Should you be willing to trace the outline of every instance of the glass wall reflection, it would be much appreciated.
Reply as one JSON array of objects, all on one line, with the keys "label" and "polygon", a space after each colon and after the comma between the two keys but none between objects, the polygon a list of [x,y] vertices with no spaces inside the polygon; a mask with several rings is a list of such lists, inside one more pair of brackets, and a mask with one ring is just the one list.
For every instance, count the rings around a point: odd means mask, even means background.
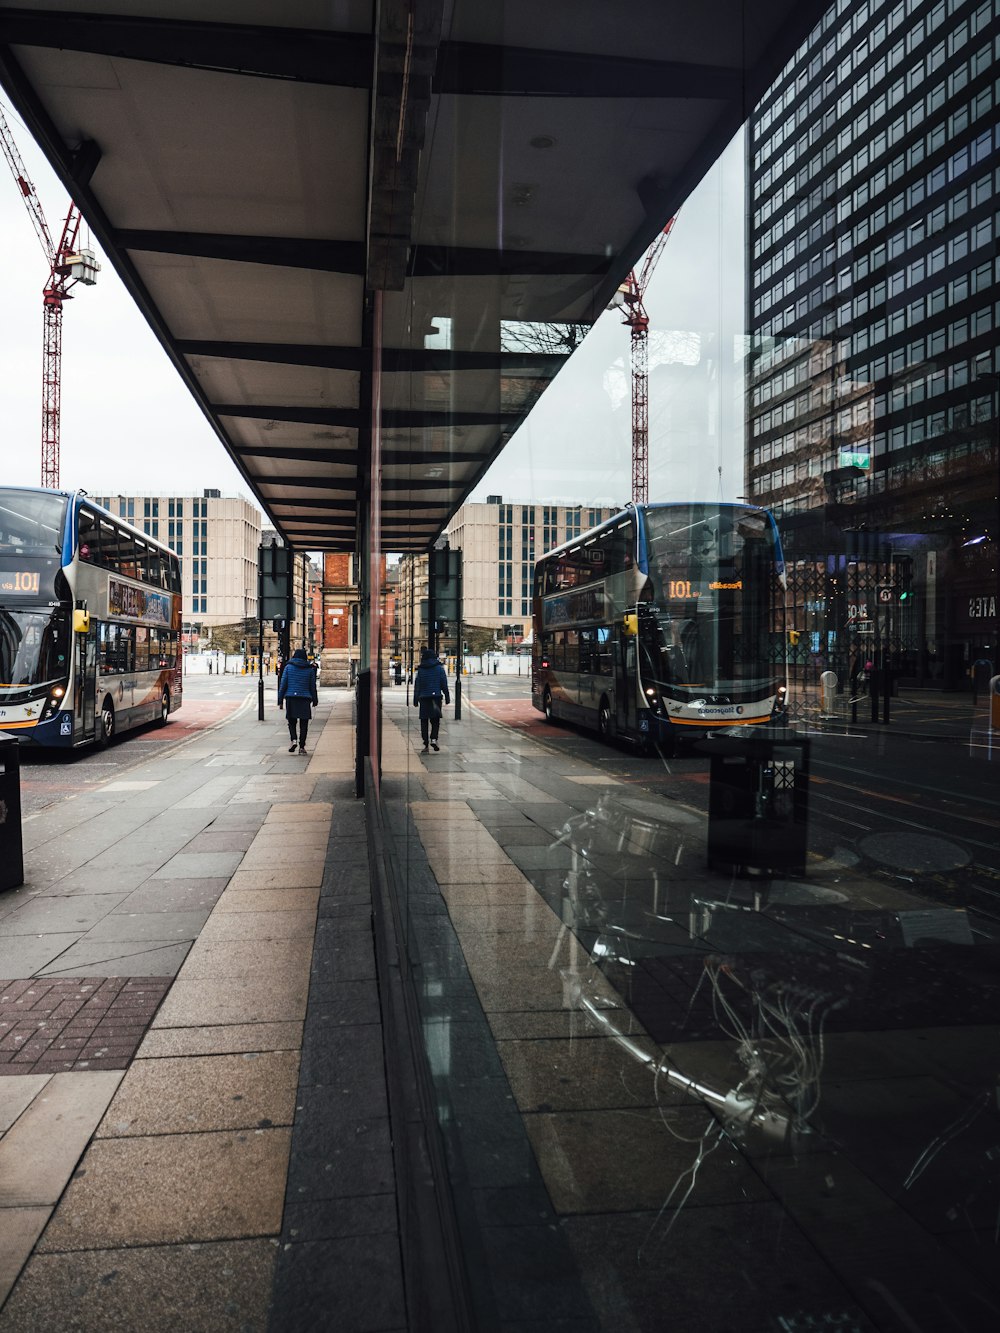
[{"label": "glass wall reflection", "polygon": [[[454,520],[449,541],[464,554],[465,610],[435,615],[426,556],[402,561],[396,610],[401,680],[383,688],[383,795],[400,872],[404,927],[474,1309],[482,1328],[983,1330],[1000,1325],[1000,967],[1000,649],[998,645],[998,319],[996,73],[1000,24],[994,3],[838,3],[755,109],[742,138],[682,210],[649,293],[650,505],[684,505],[616,518],[629,498],[631,447],[629,332],[611,312],[587,336],[570,316],[522,319],[509,282],[482,278],[482,316],[472,328],[411,281],[399,318],[424,329],[427,351],[490,352],[495,363],[429,362],[424,403],[448,403],[455,375],[476,375],[484,411],[536,408]],[[463,702],[443,709],[440,752],[423,754],[414,695],[421,647],[433,644]],[[480,110],[474,128],[454,118],[439,132],[498,145],[505,127]],[[451,455],[424,465],[427,485],[463,466]],[[772,539],[762,554],[742,525],[755,515]],[[572,353],[541,398],[547,358]]]}]

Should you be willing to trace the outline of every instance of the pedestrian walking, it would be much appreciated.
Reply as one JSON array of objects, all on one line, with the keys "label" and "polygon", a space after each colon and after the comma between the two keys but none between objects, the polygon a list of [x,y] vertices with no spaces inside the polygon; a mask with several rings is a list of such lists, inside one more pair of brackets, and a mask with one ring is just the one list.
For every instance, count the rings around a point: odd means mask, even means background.
[{"label": "pedestrian walking", "polygon": [[277,699],[279,708],[284,707],[291,742],[289,752],[305,753],[306,742],[312,707],[318,704],[316,677],[316,668],[308,659],[305,649],[301,647],[296,649],[282,671],[279,682]]},{"label": "pedestrian walking", "polygon": [[444,667],[430,647],[422,650],[420,666],[416,670],[413,692],[413,704],[419,707],[419,717],[423,752],[427,753],[429,745],[436,753],[439,749],[438,739],[443,703],[451,703],[446,673]]}]

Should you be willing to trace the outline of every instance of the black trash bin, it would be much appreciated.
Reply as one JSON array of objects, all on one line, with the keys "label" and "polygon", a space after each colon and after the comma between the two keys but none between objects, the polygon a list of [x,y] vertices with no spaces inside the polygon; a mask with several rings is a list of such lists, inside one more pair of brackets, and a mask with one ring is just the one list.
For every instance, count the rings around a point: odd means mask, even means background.
[{"label": "black trash bin", "polygon": [[707,860],[713,870],[805,875],[807,849],[808,781],[808,739],[791,728],[762,728],[758,729],[728,728],[715,733],[699,744],[698,749],[710,757],[709,815]]},{"label": "black trash bin", "polygon": [[21,815],[19,747],[19,741],[7,733],[0,732],[0,891],[17,887],[24,883]]}]

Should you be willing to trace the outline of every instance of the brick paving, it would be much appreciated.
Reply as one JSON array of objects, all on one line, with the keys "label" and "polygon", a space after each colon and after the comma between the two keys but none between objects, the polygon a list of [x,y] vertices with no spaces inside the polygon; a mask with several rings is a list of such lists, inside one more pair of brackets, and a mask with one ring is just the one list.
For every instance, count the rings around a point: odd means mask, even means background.
[{"label": "brick paving", "polygon": [[0,981],[0,1075],[54,1073],[76,1070],[114,1070],[127,1068],[172,982],[172,977],[97,977],[93,978],[48,978]]}]

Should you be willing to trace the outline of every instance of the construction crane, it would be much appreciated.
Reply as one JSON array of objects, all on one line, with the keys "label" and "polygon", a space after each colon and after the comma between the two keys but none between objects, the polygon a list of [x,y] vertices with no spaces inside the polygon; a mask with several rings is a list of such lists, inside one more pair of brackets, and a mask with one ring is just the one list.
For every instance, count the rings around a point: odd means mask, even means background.
[{"label": "construction crane", "polygon": [[0,141],[49,266],[49,275],[43,290],[43,396],[42,419],[41,482],[43,487],[59,488],[60,464],[61,371],[63,302],[71,298],[71,289],[78,283],[93,285],[100,267],[92,250],[76,248],[82,217],[74,202],[70,202],[58,245],[54,243],[35,188],[28,174],[0,104]]},{"label": "construction crane", "polygon": [[646,503],[648,499],[648,333],[649,319],[644,306],[644,299],[648,285],[677,216],[669,220],[647,251],[638,274],[634,268],[618,289],[618,299],[615,304],[622,312],[622,322],[631,329],[632,420],[632,500],[636,503]]}]

